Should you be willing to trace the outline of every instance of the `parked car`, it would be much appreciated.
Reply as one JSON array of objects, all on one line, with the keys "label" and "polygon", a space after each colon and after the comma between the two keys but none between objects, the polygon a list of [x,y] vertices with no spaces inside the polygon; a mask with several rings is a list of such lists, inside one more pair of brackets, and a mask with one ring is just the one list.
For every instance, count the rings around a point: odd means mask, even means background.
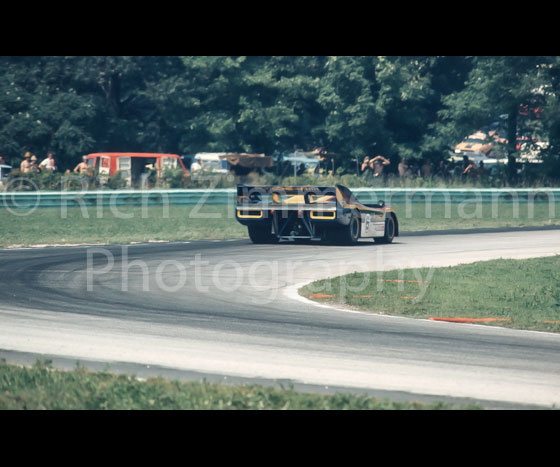
[{"label": "parked car", "polygon": [[4,185],[7,184],[7,180],[10,173],[12,169],[12,167],[8,165],[0,165],[0,189],[3,189]]},{"label": "parked car", "polygon": [[488,155],[494,146],[493,142],[489,140],[488,135],[482,132],[478,132],[469,136],[455,147],[455,154],[461,154],[470,155],[474,153],[479,153],[484,155]]},{"label": "parked car", "polygon": [[548,142],[532,140],[526,141],[519,143],[519,139],[517,148],[520,153],[518,160],[518,162],[542,163],[541,151],[542,151],[548,148],[549,144]]}]

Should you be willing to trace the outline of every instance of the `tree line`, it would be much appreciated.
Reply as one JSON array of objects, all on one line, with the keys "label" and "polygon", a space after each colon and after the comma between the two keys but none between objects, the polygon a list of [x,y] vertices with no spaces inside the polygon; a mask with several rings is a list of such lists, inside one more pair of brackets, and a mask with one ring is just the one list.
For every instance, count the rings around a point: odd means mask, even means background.
[{"label": "tree line", "polygon": [[499,122],[507,136],[506,153],[513,178],[517,136],[530,133],[533,138],[549,143],[541,153],[540,176],[553,180],[560,179],[560,58],[556,56],[2,56],[0,60],[0,154],[16,167],[28,151],[42,158],[48,151],[54,151],[59,169],[73,168],[84,154],[103,151],[154,152],[185,154],[214,151],[277,154],[320,147],[339,155],[341,169],[355,170],[357,158],[381,155],[390,159],[395,170],[401,158],[430,161],[436,166],[466,136],[494,122]]}]

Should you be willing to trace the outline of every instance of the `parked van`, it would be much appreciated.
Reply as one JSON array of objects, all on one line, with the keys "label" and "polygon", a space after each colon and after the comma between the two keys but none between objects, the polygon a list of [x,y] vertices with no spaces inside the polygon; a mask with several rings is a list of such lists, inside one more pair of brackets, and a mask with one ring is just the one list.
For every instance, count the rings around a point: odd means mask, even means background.
[{"label": "parked van", "polygon": [[223,157],[223,154],[219,153],[197,153],[194,158],[190,168],[192,173],[201,171],[205,173],[227,175],[230,171],[227,159]]},{"label": "parked van", "polygon": [[182,169],[183,173],[190,174],[185,167],[180,156],[175,154],[145,153],[94,153],[86,156],[85,160],[89,167],[93,168],[95,174],[99,176],[101,183],[106,183],[108,176],[115,175],[118,171],[129,187],[147,188],[154,185],[156,181],[160,179],[163,172],[167,169]]}]

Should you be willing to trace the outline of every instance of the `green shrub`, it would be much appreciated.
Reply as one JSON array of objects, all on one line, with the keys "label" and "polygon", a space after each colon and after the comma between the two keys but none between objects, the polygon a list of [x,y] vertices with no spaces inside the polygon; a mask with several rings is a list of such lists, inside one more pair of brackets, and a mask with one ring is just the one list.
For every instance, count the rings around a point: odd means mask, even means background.
[{"label": "green shrub", "polygon": [[161,177],[159,181],[159,187],[172,189],[177,188],[184,188],[188,186],[188,178],[181,168],[173,169],[168,168],[164,170],[163,169]]},{"label": "green shrub", "polygon": [[122,176],[121,172],[117,171],[114,175],[110,175],[107,180],[106,184],[103,186],[110,189],[119,189],[126,188],[127,186],[127,182]]}]

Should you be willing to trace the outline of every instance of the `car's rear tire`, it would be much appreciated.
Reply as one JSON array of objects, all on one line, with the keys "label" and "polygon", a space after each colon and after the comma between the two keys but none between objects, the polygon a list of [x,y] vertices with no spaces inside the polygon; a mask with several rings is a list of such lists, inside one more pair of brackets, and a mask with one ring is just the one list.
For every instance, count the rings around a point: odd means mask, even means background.
[{"label": "car's rear tire", "polygon": [[330,232],[329,233],[329,238],[332,239],[333,243],[345,245],[353,245],[357,244],[360,237],[360,227],[361,229],[360,217],[357,212],[353,212],[350,222],[347,226],[344,226]]},{"label": "car's rear tire", "polygon": [[386,219],[385,223],[384,236],[382,237],[378,237],[374,238],[375,243],[386,244],[391,244],[395,236],[397,227],[395,218],[393,215],[389,215]]},{"label": "car's rear tire", "polygon": [[254,226],[248,226],[248,230],[249,236],[252,242],[256,244],[269,244],[278,243],[279,240],[277,236],[272,233],[270,227]]}]

